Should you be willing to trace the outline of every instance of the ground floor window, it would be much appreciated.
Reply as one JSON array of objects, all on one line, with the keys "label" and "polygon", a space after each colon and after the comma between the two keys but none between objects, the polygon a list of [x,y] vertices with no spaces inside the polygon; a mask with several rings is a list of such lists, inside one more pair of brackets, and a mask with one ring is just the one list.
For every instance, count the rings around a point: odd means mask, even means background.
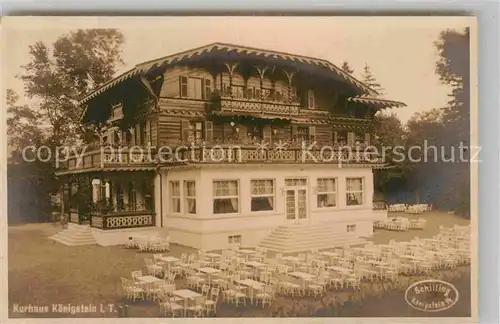
[{"label": "ground floor window", "polygon": [[233,236],[228,236],[228,243],[231,245],[240,245],[242,240],[242,236],[240,235],[231,235]]},{"label": "ground floor window", "polygon": [[356,225],[354,224],[349,224],[351,225],[347,225],[347,232],[355,232],[356,230]]},{"label": "ground floor window", "polygon": [[317,181],[317,207],[319,208],[336,207],[336,178],[318,178]]},{"label": "ground floor window", "polygon": [[179,213],[181,212],[180,201],[180,182],[178,181],[170,181],[170,211],[174,213]]},{"label": "ground floor window", "polygon": [[239,184],[237,180],[224,180],[220,181],[213,181],[213,214],[238,213],[239,211]]},{"label": "ground floor window", "polygon": [[184,181],[184,194],[185,206],[185,210],[187,214],[196,214],[196,192],[195,181]]},{"label": "ground floor window", "polygon": [[285,180],[285,185],[288,186],[303,186],[307,185],[307,178],[288,178],[286,179]]},{"label": "ground floor window", "polygon": [[363,205],[363,178],[346,178],[346,202],[347,206]]},{"label": "ground floor window", "polygon": [[271,179],[267,180],[251,180],[251,212],[262,211],[270,211],[274,210],[275,193],[275,189],[274,180]]}]

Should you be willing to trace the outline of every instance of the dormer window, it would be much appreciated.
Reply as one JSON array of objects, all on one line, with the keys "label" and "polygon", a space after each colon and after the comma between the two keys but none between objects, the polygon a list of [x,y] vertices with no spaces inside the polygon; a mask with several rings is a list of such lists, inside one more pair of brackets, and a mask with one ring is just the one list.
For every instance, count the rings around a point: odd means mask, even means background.
[{"label": "dormer window", "polygon": [[314,109],[315,107],[315,101],[314,90],[310,89],[307,94],[307,100],[308,108],[310,109]]},{"label": "dormer window", "polygon": [[123,116],[123,106],[120,104],[116,104],[112,106],[111,110],[111,114],[110,119],[113,120],[121,119]]}]

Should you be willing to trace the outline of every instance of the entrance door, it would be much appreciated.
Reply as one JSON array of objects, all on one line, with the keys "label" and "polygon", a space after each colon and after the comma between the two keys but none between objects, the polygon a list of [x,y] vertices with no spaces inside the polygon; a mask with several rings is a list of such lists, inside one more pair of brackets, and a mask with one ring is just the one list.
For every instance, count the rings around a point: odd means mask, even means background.
[{"label": "entrance door", "polygon": [[286,209],[286,217],[288,221],[294,223],[298,224],[303,223],[307,220],[307,187],[291,187],[285,189],[286,197],[285,195]]}]

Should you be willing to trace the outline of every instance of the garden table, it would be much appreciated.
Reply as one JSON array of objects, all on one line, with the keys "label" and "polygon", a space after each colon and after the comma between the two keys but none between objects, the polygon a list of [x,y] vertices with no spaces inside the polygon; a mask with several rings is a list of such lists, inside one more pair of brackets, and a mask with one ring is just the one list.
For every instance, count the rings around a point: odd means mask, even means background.
[{"label": "garden table", "polygon": [[177,258],[172,256],[164,256],[159,259],[168,263],[177,262],[181,260]]},{"label": "garden table", "polygon": [[306,280],[312,280],[316,277],[313,275],[308,273],[300,272],[293,272],[289,273],[289,275],[294,277]]},{"label": "garden table", "polygon": [[162,281],[163,280],[150,275],[145,276],[137,277],[136,279],[144,283],[145,283],[151,284],[158,281]]},{"label": "garden table", "polygon": [[187,289],[182,289],[180,290],[176,290],[172,292],[173,295],[182,298],[184,301],[184,305],[183,309],[184,315],[185,317],[186,315],[188,300],[191,299],[202,296],[202,295],[194,291]]}]

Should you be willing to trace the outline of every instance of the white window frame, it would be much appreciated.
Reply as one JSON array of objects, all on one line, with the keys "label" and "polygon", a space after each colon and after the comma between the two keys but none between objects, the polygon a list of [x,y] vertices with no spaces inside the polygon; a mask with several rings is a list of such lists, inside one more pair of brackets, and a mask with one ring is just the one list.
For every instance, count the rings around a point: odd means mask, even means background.
[{"label": "white window frame", "polygon": [[[194,180],[184,180],[183,185],[183,198],[185,206],[185,212],[186,214],[195,215],[197,214],[197,209],[196,190],[196,181]],[[187,184],[192,182],[194,185],[194,196],[190,196],[188,195]],[[190,200],[194,200],[195,213],[190,213],[189,211],[188,204]]]},{"label": "white window frame", "polygon": [[[269,179],[260,178],[258,179],[251,179],[250,182],[250,192],[251,196],[250,207],[250,212],[253,213],[267,213],[274,212],[276,209],[276,181],[277,180],[268,178]],[[270,194],[253,194],[252,191],[252,183],[255,181],[272,181],[272,186],[273,192]],[[267,197],[272,197],[272,209],[268,210],[254,211],[252,209],[252,199],[255,198],[269,198]]]},{"label": "white window frame", "polygon": [[[346,207],[351,208],[355,207],[354,208],[365,205],[365,181],[364,177],[346,177],[345,180],[346,189],[345,194],[346,202],[345,200],[346,206]],[[347,201],[349,200],[347,198],[348,194],[354,194],[356,193],[361,193],[361,198],[362,202],[361,204],[353,205],[348,205]],[[348,190],[347,187],[348,189],[347,182],[351,179],[361,179],[361,190]]]},{"label": "white window frame", "polygon": [[[324,177],[320,178],[316,178],[316,195],[317,196],[316,201],[316,208],[321,209],[329,209],[338,208],[338,178],[334,177]],[[334,195],[335,199],[334,198],[335,204],[334,206],[319,206],[318,203],[318,196],[320,195]],[[333,180],[334,182],[334,186],[333,191],[320,191],[320,187],[319,182],[321,180]]]},{"label": "white window frame", "polygon": [[[212,211],[213,215],[236,215],[240,214],[241,210],[240,202],[240,194],[241,192],[240,187],[240,183],[239,179],[213,179],[212,182]],[[237,195],[221,196],[215,196],[214,192],[213,191],[213,183],[216,182],[236,182],[237,184]],[[216,213],[214,207],[213,209],[213,204],[216,199],[233,199],[236,198],[237,200],[237,210],[236,212],[228,213]]]},{"label": "white window frame", "polygon": [[[240,234],[235,234],[237,235],[232,235],[228,236],[228,244],[231,245],[241,245],[242,241],[242,235]],[[239,242],[235,242],[235,239],[238,238]]]},{"label": "white window frame", "polygon": [[[170,207],[169,209],[171,214],[181,214],[182,210],[182,197],[181,181],[179,180],[172,180],[170,181],[169,182],[169,199]],[[173,208],[175,205],[173,202],[176,198],[179,202],[179,211],[174,211]],[[174,183],[178,184],[179,191],[179,195],[174,195]]]},{"label": "white window frame", "polygon": [[346,231],[349,233],[356,232],[356,224],[348,224],[346,227]]}]

